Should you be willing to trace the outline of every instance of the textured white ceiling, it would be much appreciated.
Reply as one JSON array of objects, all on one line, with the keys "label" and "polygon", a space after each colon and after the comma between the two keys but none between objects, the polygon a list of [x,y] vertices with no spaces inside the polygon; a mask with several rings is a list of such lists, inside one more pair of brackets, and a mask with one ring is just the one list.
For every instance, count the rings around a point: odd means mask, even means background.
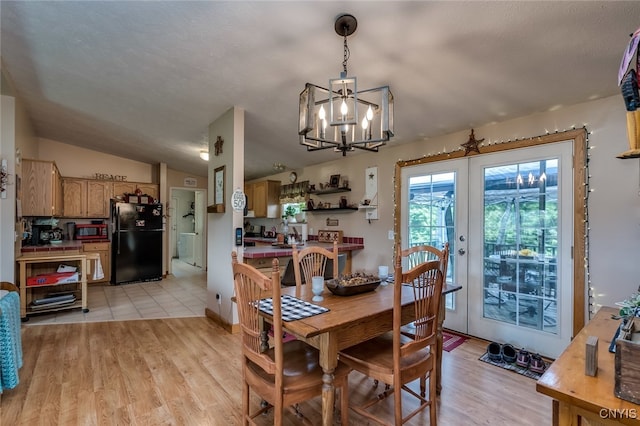
[{"label": "textured white ceiling", "polygon": [[50,2],[49,1],[0,1],[2,62],[35,125],[38,136],[150,163],[164,162],[174,169],[206,175],[208,169],[197,153],[207,146],[208,125],[234,105],[245,109],[245,177],[250,179],[272,174],[275,161],[294,169],[336,158],[339,154],[329,151],[308,153],[297,141],[298,96],[306,81],[325,86],[329,78],[337,77],[342,68],[342,39],[333,32],[334,19],[342,13],[352,13],[358,20],[358,31],[348,39],[350,49],[349,72],[357,77],[360,89],[389,84],[395,96],[395,144],[425,140],[436,136],[619,93],[615,76],[630,34],[640,25],[640,1],[539,1],[535,2],[321,1],[276,2],[264,1],[104,1]]}]

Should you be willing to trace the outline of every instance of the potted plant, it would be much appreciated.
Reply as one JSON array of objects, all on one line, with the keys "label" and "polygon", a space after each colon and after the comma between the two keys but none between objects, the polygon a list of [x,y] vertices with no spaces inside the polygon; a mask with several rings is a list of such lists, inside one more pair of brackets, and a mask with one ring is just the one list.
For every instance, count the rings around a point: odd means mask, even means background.
[{"label": "potted plant", "polygon": [[296,223],[295,214],[296,214],[296,210],[294,206],[292,205],[288,205],[284,211],[282,217],[284,219],[285,223]]}]

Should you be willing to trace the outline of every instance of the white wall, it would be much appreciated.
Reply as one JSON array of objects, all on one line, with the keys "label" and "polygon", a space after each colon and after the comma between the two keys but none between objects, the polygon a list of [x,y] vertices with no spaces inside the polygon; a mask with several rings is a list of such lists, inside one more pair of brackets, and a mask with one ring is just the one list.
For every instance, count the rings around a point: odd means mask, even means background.
[{"label": "white wall", "polygon": [[[640,249],[640,160],[619,160],[616,155],[629,149],[626,132],[626,113],[621,95],[561,108],[552,112],[545,112],[501,123],[475,127],[476,139],[486,138],[484,143],[498,143],[502,141],[527,138],[585,126],[589,133],[590,155],[589,168],[591,192],[589,196],[589,254],[590,278],[593,289],[593,312],[603,305],[612,305],[634,293],[640,284],[640,264],[637,257]],[[461,150],[460,145],[468,140],[469,130],[408,144],[396,145],[392,142],[378,153],[348,154],[333,161],[297,171],[299,181],[308,180],[312,183],[325,182],[333,173],[349,177],[352,192],[347,194],[350,202],[361,200],[364,194],[364,168],[378,165],[379,219],[368,224],[362,212],[327,215],[323,214],[307,215],[309,226],[316,234],[318,229],[325,229],[324,221],[328,217],[340,219],[340,224],[337,228],[345,231],[345,236],[364,236],[366,249],[354,252],[353,269],[373,271],[378,264],[392,264],[393,242],[387,239],[388,230],[393,230],[393,174],[396,161],[415,159],[445,151]],[[268,177],[287,183],[288,171]],[[395,129],[398,136],[402,137],[402,129]],[[303,151],[303,146],[291,147]]]},{"label": "white wall", "polygon": [[[234,291],[231,262],[231,251],[238,251],[238,261],[242,263],[242,247],[235,247],[234,227],[242,227],[243,212],[234,212],[230,203],[231,195],[234,189],[244,187],[244,110],[234,107],[226,112],[209,126],[209,153],[215,152],[214,144],[218,137],[222,137],[224,141],[222,153],[218,156],[210,156],[209,164],[208,205],[213,204],[213,170],[221,166],[225,165],[225,196],[224,200],[226,208],[225,213],[209,213],[207,219],[207,265],[208,269],[207,278],[207,308],[217,314],[228,323],[233,324],[238,323],[236,307],[231,301]],[[215,296],[220,294],[220,305]]]}]

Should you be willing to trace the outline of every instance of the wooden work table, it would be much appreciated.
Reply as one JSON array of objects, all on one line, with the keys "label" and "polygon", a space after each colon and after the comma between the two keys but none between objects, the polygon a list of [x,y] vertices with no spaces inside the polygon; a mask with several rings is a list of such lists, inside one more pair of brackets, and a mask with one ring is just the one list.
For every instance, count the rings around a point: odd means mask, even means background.
[{"label": "wooden work table", "polygon": [[[620,321],[610,317],[618,313],[618,309],[603,306],[591,321],[583,328],[557,360],[553,362],[549,368],[537,382],[536,390],[553,398],[553,425],[640,425],[640,405],[618,398],[614,394],[615,371],[614,356],[608,349]],[[598,368],[596,377],[585,375],[585,344],[589,336],[598,336]]]},{"label": "wooden work table", "polygon": [[[67,254],[63,251],[58,251],[57,254],[43,255],[23,255],[16,259],[19,265],[20,316],[25,321],[29,313],[37,313],[30,308],[30,304],[37,295],[45,296],[47,292],[54,292],[60,289],[77,294],[75,303],[60,306],[53,306],[36,312],[51,312],[76,308],[82,308],[83,312],[88,312],[87,291],[87,285],[88,261],[94,261],[100,258],[98,254]],[[76,266],[78,275],[78,281],[72,282],[31,285],[27,285],[29,277],[43,273],[51,273],[56,271],[60,264]]]}]

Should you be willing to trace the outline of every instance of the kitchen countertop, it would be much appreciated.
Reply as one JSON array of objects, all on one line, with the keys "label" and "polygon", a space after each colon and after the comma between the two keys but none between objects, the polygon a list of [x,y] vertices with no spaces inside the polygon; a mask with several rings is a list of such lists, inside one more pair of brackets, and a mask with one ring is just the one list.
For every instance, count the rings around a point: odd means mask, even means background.
[{"label": "kitchen countertop", "polygon": [[[252,259],[261,258],[286,257],[292,255],[292,248],[282,248],[267,246],[255,246],[253,247],[245,247],[243,253],[243,257]],[[364,249],[364,243],[338,243],[338,252],[345,252]],[[308,242],[304,245],[297,245],[301,249],[310,246],[319,246],[331,250],[333,243],[326,243]]]}]

